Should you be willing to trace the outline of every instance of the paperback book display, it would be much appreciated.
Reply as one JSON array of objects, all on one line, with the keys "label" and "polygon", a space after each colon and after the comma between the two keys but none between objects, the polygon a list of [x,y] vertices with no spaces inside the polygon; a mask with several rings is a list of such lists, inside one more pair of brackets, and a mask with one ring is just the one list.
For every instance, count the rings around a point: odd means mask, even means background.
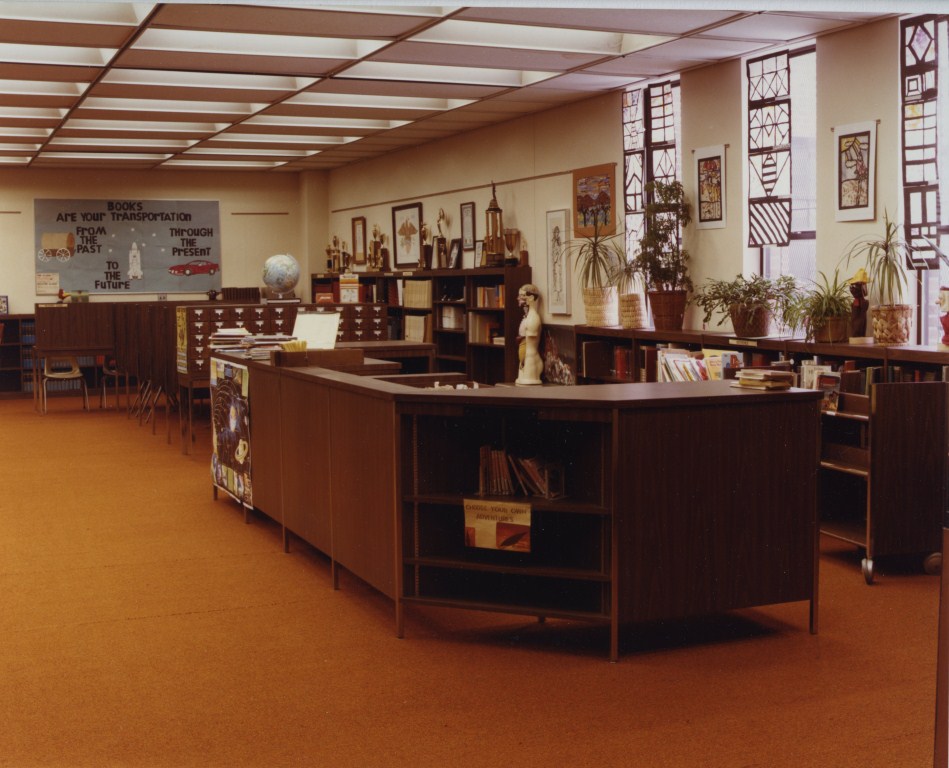
[{"label": "paperback book display", "polygon": [[480,449],[479,480],[479,495],[513,495],[518,493],[528,496],[536,496],[549,499],[558,498],[564,496],[563,466],[538,457],[524,458],[511,455],[502,449],[495,449],[488,445],[483,445]]}]

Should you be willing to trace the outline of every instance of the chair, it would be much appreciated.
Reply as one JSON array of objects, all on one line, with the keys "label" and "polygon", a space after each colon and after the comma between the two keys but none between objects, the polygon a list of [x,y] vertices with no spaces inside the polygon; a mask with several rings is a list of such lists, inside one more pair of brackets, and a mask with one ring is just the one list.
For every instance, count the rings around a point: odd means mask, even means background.
[{"label": "chair", "polygon": [[108,391],[110,379],[114,384],[116,403],[116,408],[120,408],[120,388],[119,390],[120,379],[124,378],[126,385],[126,399],[128,402],[128,374],[119,369],[115,356],[108,355],[104,356],[100,356],[97,362],[101,363],[100,372],[100,408],[108,407]]},{"label": "chair", "polygon": [[89,410],[88,388],[82,372],[75,357],[71,356],[46,357],[42,375],[42,410],[45,415],[47,410],[48,390],[48,384],[50,380],[63,382],[75,380],[79,381],[83,393],[84,409]]}]

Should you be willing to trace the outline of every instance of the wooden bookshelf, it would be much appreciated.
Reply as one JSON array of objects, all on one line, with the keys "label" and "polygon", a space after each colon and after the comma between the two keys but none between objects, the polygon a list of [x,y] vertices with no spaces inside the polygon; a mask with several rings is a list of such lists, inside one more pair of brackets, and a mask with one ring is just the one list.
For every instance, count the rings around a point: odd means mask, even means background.
[{"label": "wooden bookshelf", "polygon": [[820,495],[821,533],[849,542],[865,552],[861,567],[867,584],[874,582],[874,558],[898,555],[921,555],[927,570],[935,570],[940,548],[940,526],[947,499],[947,457],[949,453],[949,408],[949,383],[875,383],[869,396],[842,393],[837,411],[823,414]]},{"label": "wooden bookshelf", "polygon": [[[517,303],[517,293],[521,286],[531,282],[531,269],[528,265],[492,268],[413,270],[356,273],[364,295],[386,304],[389,339],[405,339],[433,343],[435,347],[435,366],[438,371],[460,373],[485,384],[515,381],[518,369],[517,334],[522,312]],[[318,273],[310,276],[314,298],[320,294],[338,296],[338,273]],[[494,338],[503,339],[503,343],[494,342]]]},{"label": "wooden bookshelf", "polygon": [[33,360],[32,349],[35,342],[35,324],[34,315],[25,314],[0,315],[0,325],[4,326],[0,339],[0,397],[17,397],[31,394],[33,390]]}]

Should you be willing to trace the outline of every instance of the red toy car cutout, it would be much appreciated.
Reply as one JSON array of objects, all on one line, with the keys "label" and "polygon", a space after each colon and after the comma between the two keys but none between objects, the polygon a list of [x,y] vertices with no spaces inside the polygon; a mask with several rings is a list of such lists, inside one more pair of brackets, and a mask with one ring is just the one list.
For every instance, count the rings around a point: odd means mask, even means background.
[{"label": "red toy car cutout", "polygon": [[170,274],[178,276],[190,276],[196,274],[205,274],[214,275],[219,269],[219,264],[204,260],[194,260],[187,263],[171,266],[168,270]]}]

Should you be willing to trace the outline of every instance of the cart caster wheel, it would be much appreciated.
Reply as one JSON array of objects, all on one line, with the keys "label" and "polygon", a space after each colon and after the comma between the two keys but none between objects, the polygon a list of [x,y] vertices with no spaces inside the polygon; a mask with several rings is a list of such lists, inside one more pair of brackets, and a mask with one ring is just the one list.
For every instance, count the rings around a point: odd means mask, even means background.
[{"label": "cart caster wheel", "polygon": [[934,552],[925,557],[923,561],[923,568],[925,573],[931,575],[937,575],[941,573],[942,567],[942,552]]},{"label": "cart caster wheel", "polygon": [[861,562],[861,567],[865,580],[868,585],[872,584],[874,576],[873,569],[873,560],[868,558],[863,558]]}]

